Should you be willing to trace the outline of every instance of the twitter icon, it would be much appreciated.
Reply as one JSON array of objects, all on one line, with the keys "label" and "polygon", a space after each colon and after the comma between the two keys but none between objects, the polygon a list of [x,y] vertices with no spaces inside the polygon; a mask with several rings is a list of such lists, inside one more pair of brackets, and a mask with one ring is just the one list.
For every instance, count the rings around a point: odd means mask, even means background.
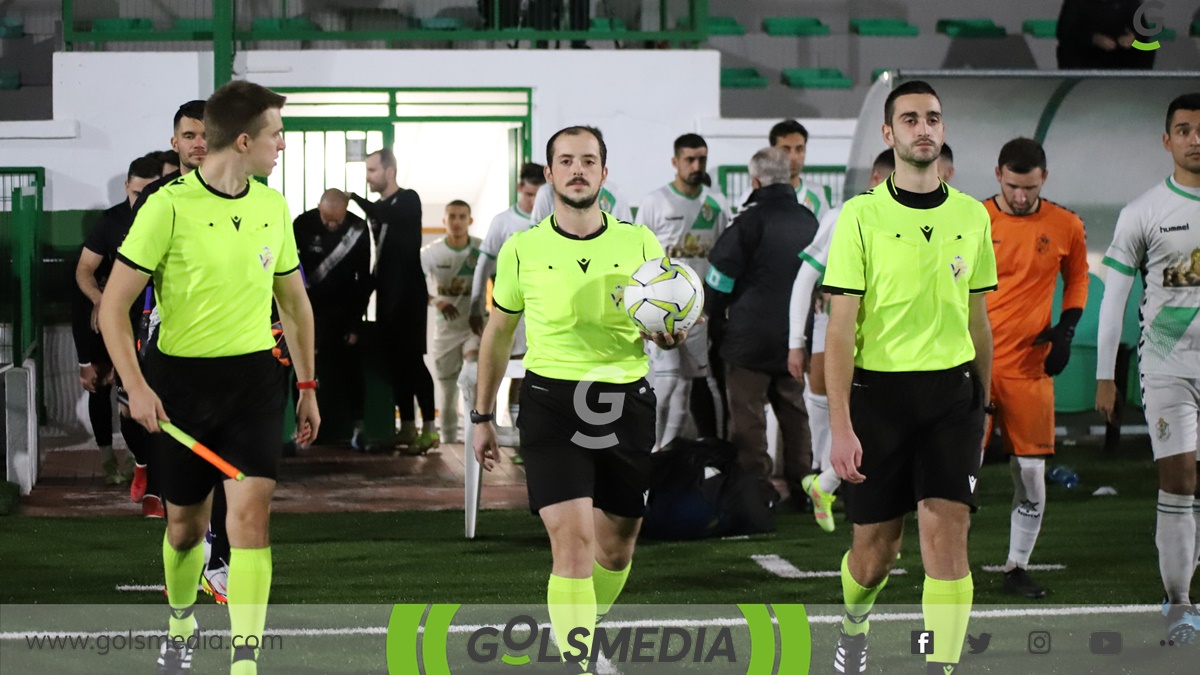
[{"label": "twitter icon", "polygon": [[968,635],[967,638],[971,654],[980,654],[987,650],[990,643],[991,637],[991,633],[983,633],[978,637]]}]

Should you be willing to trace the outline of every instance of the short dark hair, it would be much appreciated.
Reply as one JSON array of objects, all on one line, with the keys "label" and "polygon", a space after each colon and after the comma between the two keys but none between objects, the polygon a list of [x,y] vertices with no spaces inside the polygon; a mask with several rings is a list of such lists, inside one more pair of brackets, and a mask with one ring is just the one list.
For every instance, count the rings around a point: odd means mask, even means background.
[{"label": "short dark hair", "polygon": [[802,135],[807,143],[809,135],[805,127],[794,119],[788,119],[775,124],[771,129],[769,133],[769,145],[774,147],[778,139],[782,137],[798,133]]},{"label": "short dark hair", "polygon": [[951,162],[955,161],[954,160],[954,154],[949,144],[947,143],[943,143],[939,156],[939,159],[943,158]]},{"label": "short dark hair", "polygon": [[241,134],[256,136],[263,128],[261,117],[266,110],[282,108],[286,101],[285,97],[258,84],[242,80],[234,80],[224,85],[214,92],[205,105],[204,118],[206,139],[209,153],[220,151],[232,146]]},{"label": "short dark hair", "polygon": [[607,152],[607,148],[601,132],[598,128],[584,125],[563,128],[550,137],[546,147],[547,163],[551,165],[553,164],[555,142],[560,135],[574,136],[584,134],[592,134],[597,140],[599,145],[601,165],[602,167],[606,166]]},{"label": "short dark hair", "polygon": [[465,201],[460,199],[456,199],[446,204],[446,207],[447,210],[452,207],[465,207],[470,213],[471,209],[469,204]]},{"label": "short dark hair", "polygon": [[162,174],[163,165],[158,152],[151,152],[132,161],[128,168],[126,180],[130,180],[134,178],[151,179],[159,178]]},{"label": "short dark hair", "polygon": [[877,171],[882,172],[885,170],[889,173],[895,170],[895,161],[894,152],[891,148],[880,153],[875,159],[872,165],[872,171]]},{"label": "short dark hair", "polygon": [[926,94],[934,96],[940,102],[940,98],[932,87],[926,82],[919,80],[913,80],[902,83],[891,92],[890,92],[885,102],[884,115],[886,125],[891,126],[895,105],[895,101],[902,96],[914,94]]},{"label": "short dark hair", "polygon": [[398,165],[394,152],[389,148],[386,147],[368,154],[367,157],[378,156],[380,161],[381,168],[385,170],[389,169],[397,169]]},{"label": "short dark hair", "polygon": [[1193,111],[1200,110],[1200,92],[1183,94],[1177,97],[1169,104],[1166,117],[1166,131],[1169,135],[1175,112],[1179,110]]},{"label": "short dark hair", "polygon": [[204,119],[206,106],[206,101],[202,100],[192,100],[181,105],[177,110],[173,119],[173,129],[178,129],[181,120],[186,117],[203,123]]},{"label": "short dark hair", "polygon": [[693,149],[708,148],[707,143],[703,137],[694,133],[687,133],[678,137],[674,142],[674,155],[678,157],[682,150],[687,149]]},{"label": "short dark hair", "polygon": [[170,150],[159,151],[151,153],[164,165],[169,164],[179,167],[180,163],[178,153],[173,149],[168,149]]},{"label": "short dark hair", "polygon": [[997,166],[1002,169],[1006,168],[1017,174],[1025,174],[1037,169],[1045,170],[1047,166],[1046,155],[1042,146],[1035,140],[1022,137],[1018,137],[1007,142],[1000,151]]},{"label": "short dark hair", "polygon": [[540,164],[532,162],[528,162],[522,166],[519,175],[519,182],[539,186],[545,184],[544,166]]}]

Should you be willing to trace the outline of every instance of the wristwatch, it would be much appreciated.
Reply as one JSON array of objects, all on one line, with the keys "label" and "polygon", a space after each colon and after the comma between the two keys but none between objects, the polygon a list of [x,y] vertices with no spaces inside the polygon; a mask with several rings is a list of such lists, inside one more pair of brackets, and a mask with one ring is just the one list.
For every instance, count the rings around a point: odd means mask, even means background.
[{"label": "wristwatch", "polygon": [[471,423],[474,424],[480,424],[494,421],[495,417],[495,413],[490,413],[484,414],[472,409],[469,414]]}]

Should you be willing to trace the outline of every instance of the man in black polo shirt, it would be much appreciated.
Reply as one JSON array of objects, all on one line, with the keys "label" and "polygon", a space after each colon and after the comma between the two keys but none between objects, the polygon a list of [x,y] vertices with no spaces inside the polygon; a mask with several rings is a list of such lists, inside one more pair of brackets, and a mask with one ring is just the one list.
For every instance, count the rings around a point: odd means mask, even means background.
[{"label": "man in black polo shirt", "polygon": [[[414,191],[400,188],[396,180],[397,162],[392,150],[385,148],[369,155],[366,160],[367,180],[370,190],[380,194],[380,199],[373,203],[353,193],[348,196],[367,214],[376,244],[376,264],[374,272],[374,286],[376,293],[376,317],[381,342],[384,346],[395,403],[399,410],[402,428],[394,442],[414,453],[421,453],[439,444],[440,440],[436,430],[433,380],[425,363],[428,295],[420,260],[422,237],[420,196]],[[419,434],[415,422],[414,396],[421,409],[423,425]]]},{"label": "man in black polo shirt", "polygon": [[366,442],[362,436],[363,426],[364,388],[359,347],[362,329],[362,319],[371,288],[370,273],[370,235],[365,221],[347,210],[348,200],[344,192],[332,188],[323,194],[317,207],[301,214],[293,222],[301,266],[305,274],[307,290],[314,314],[316,351],[324,372],[336,371],[344,377],[352,417],[355,423],[351,446],[360,450],[366,450]]}]

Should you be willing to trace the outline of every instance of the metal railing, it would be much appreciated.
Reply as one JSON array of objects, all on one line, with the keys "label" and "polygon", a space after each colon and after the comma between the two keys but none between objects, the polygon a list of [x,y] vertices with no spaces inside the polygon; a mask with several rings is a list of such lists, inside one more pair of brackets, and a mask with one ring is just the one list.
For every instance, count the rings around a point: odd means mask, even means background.
[{"label": "metal railing", "polygon": [[[327,4],[315,1],[300,3],[280,0],[270,3],[237,3],[233,0],[179,0],[165,5],[154,0],[132,0],[120,3],[121,15],[97,14],[97,8],[84,0],[62,0],[63,36],[68,51],[89,46],[97,50],[110,43],[221,41],[226,35],[241,46],[266,41],[322,42],[327,41],[360,42],[382,41],[392,48],[410,43],[490,41],[539,43],[553,41],[665,42],[677,46],[684,44],[698,45],[708,37],[708,0],[659,0],[650,3],[610,0],[350,0]],[[647,3],[658,11],[642,11]]]},{"label": "metal railing", "polygon": [[8,271],[0,276],[0,364],[20,364],[30,358],[40,362],[41,315],[39,309],[39,273],[40,237],[43,226],[42,190],[45,180],[44,168],[0,168],[0,259]]}]

